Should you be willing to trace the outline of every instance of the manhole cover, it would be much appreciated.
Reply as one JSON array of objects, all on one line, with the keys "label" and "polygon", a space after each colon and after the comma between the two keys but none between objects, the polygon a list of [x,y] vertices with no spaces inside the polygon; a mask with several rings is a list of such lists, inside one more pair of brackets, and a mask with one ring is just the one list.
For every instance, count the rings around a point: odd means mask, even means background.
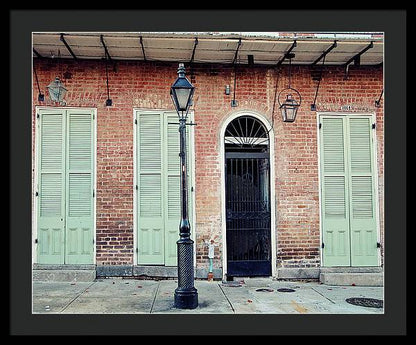
[{"label": "manhole cover", "polygon": [[275,290],[268,288],[260,288],[255,290],[258,292],[272,292]]},{"label": "manhole cover", "polygon": [[295,292],[295,291],[294,289],[286,288],[280,288],[276,290],[279,292]]},{"label": "manhole cover", "polygon": [[355,305],[364,307],[381,308],[383,307],[383,300],[376,299],[370,298],[360,298],[357,297],[353,298],[347,298],[346,301],[347,303]]}]

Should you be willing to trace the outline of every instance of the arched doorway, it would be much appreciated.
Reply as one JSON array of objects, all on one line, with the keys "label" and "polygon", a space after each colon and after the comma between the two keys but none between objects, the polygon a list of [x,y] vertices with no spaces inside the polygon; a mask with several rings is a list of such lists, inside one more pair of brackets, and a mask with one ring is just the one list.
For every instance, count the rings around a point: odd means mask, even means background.
[{"label": "arched doorway", "polygon": [[270,143],[269,132],[263,123],[256,117],[249,115],[243,115],[234,118],[225,129],[223,138],[225,166],[224,176],[225,180],[225,221],[227,278],[235,276],[268,276],[272,275],[271,199],[270,186],[271,182],[270,167]]}]

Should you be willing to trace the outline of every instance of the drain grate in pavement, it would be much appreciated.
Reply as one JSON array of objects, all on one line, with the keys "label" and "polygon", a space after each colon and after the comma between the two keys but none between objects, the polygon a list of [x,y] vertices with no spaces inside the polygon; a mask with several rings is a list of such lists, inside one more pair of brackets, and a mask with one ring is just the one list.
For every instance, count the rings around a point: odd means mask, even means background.
[{"label": "drain grate in pavement", "polygon": [[286,288],[280,288],[276,290],[279,292],[295,292],[295,291],[294,289]]},{"label": "drain grate in pavement", "polygon": [[272,292],[275,290],[268,288],[260,288],[255,290],[258,292]]},{"label": "drain grate in pavement", "polygon": [[383,300],[376,299],[370,298],[363,298],[356,297],[352,298],[347,298],[346,301],[347,303],[355,305],[364,307],[381,308],[383,307]]}]

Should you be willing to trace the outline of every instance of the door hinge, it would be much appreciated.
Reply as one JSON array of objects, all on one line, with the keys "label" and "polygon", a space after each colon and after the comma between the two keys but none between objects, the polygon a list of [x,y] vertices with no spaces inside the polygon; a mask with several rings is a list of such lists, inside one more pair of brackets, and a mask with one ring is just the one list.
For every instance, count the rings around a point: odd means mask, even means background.
[{"label": "door hinge", "polygon": [[38,242],[38,239],[37,238],[34,240],[35,244],[39,243]]},{"label": "door hinge", "polygon": [[135,119],[134,123],[137,125],[137,119]]},{"label": "door hinge", "polygon": [[324,248],[325,246],[323,242],[322,241],[321,248]]},{"label": "door hinge", "polygon": [[92,195],[94,199],[95,196],[95,190],[93,190]]},{"label": "door hinge", "polygon": [[135,251],[136,251],[137,254],[138,252],[138,248],[137,246]]},{"label": "door hinge", "polygon": [[376,124],[374,122],[372,125],[372,129],[375,129],[376,128]]},{"label": "door hinge", "polygon": [[35,193],[36,198],[38,195],[39,197],[39,194],[37,190]]},{"label": "door hinge", "polygon": [[135,189],[138,190],[138,185],[135,185]]},{"label": "door hinge", "polygon": [[93,246],[95,243],[95,239],[92,240]]},{"label": "door hinge", "polygon": [[379,242],[377,242],[377,248],[381,248],[381,243]]},{"label": "door hinge", "polygon": [[323,128],[322,127],[322,123],[319,123],[319,129]]}]

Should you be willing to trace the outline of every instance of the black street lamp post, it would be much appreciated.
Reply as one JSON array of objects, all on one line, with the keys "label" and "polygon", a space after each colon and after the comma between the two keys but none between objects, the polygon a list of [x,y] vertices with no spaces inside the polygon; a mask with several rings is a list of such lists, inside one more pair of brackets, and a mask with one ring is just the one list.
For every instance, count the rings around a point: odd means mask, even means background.
[{"label": "black street lamp post", "polygon": [[180,147],[181,175],[180,185],[181,191],[181,218],[179,228],[179,233],[180,237],[177,243],[178,267],[178,286],[175,290],[174,299],[174,304],[176,308],[185,309],[195,309],[198,305],[198,297],[197,290],[194,285],[193,248],[194,241],[190,237],[190,224],[188,214],[187,173],[186,162],[186,121],[188,112],[192,99],[194,91],[194,87],[185,76],[185,71],[184,64],[180,63],[178,70],[178,77],[171,87],[170,93],[177,112],[179,119]]}]

